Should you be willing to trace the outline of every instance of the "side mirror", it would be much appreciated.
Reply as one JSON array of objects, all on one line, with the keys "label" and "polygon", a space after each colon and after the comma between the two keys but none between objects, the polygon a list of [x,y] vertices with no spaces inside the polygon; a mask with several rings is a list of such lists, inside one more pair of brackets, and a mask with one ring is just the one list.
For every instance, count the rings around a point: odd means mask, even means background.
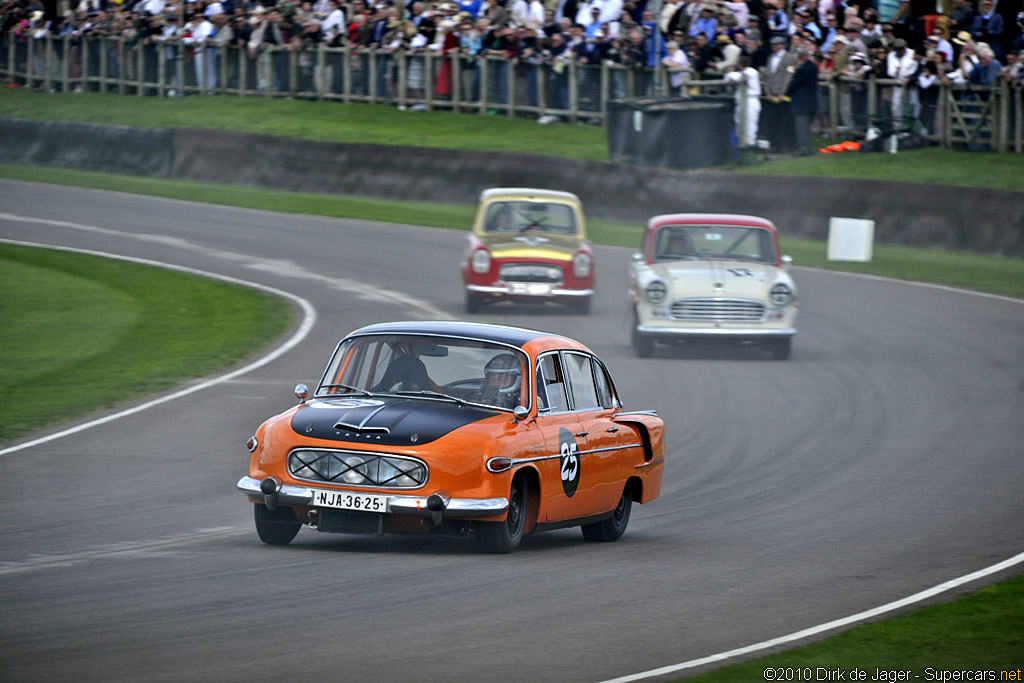
[{"label": "side mirror", "polygon": [[523,420],[527,417],[529,413],[528,409],[524,406],[521,405],[514,408],[513,412],[514,418],[513,422],[518,422]]},{"label": "side mirror", "polygon": [[640,252],[634,252],[631,257],[632,261],[637,262],[642,262],[644,261],[644,257],[642,253]]},{"label": "side mirror", "polygon": [[294,393],[296,397],[300,400],[300,403],[304,403],[308,395],[308,388],[304,383],[300,383],[295,386]]},{"label": "side mirror", "polygon": [[793,260],[791,256],[787,255],[781,255],[781,262],[783,269],[788,270],[792,267]]}]

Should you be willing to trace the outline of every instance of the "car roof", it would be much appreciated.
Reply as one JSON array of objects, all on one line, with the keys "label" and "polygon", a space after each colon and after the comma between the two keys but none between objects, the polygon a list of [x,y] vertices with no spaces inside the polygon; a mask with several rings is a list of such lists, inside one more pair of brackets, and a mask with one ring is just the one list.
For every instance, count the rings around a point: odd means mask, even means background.
[{"label": "car roof", "polygon": [[511,187],[512,188],[493,188],[482,191],[480,197],[480,201],[491,200],[504,197],[512,197],[534,199],[552,199],[565,200],[580,203],[579,199],[575,194],[568,192],[544,189]]},{"label": "car roof", "polygon": [[562,341],[565,347],[578,347],[583,346],[570,339],[544,332],[522,328],[501,325],[453,321],[405,321],[374,324],[353,331],[349,336],[355,336],[373,334],[418,334],[460,337],[499,342],[522,347],[536,340],[547,339]]},{"label": "car roof", "polygon": [[765,218],[748,215],[717,213],[678,213],[658,215],[650,218],[648,222],[648,229],[653,230],[666,225],[739,225],[765,228],[776,234],[777,230],[771,221]]}]

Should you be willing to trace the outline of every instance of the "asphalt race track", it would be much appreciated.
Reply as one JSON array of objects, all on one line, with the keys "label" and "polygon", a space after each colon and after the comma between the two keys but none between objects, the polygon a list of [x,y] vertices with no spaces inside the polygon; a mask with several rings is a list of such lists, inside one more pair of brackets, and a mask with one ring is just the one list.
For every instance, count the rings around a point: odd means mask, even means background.
[{"label": "asphalt race track", "polygon": [[614,544],[587,544],[577,528],[528,537],[518,553],[482,556],[467,542],[396,536],[369,538],[302,531],[290,547],[265,547],[254,534],[251,507],[233,487],[248,465],[245,441],[263,419],[292,405],[295,382],[316,382],[337,339],[360,325],[397,319],[464,316],[459,271],[463,232],[276,214],[0,180],[0,237],[143,258],[219,273],[287,290],[312,302],[318,316],[309,337],[278,360],[236,379],[66,437],[0,456],[0,681],[599,681],[711,655],[854,614],[999,562],[1024,550],[1024,305],[1011,300],[796,268],[802,311],[792,361],[779,363],[758,352],[685,354],[662,348],[655,359],[636,360],[629,346],[625,290],[630,250],[602,247],[597,250],[598,295],[592,316],[574,316],[554,307],[494,307],[473,319],[559,331],[584,341],[608,363],[628,409],[657,409],[669,425],[665,484],[660,500],[635,508],[628,532]]}]

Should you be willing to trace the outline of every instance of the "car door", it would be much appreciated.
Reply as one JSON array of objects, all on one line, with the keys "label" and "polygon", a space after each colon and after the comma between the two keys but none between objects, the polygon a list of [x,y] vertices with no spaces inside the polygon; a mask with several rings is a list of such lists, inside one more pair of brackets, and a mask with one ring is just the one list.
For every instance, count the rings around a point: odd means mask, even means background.
[{"label": "car door", "polygon": [[542,479],[543,500],[540,515],[545,521],[551,522],[583,516],[585,509],[580,489],[581,483],[586,482],[586,474],[579,454],[578,435],[582,430],[576,415],[571,409],[564,370],[559,353],[555,351],[540,355],[537,364],[537,383],[538,409],[537,424],[540,428],[545,442],[545,459],[538,461],[538,466]]},{"label": "car door", "polygon": [[[582,503],[585,516],[610,511],[616,507],[624,485],[620,472],[620,426],[610,420],[615,411],[607,380],[602,367],[590,354],[579,351],[565,351],[562,355],[568,381],[573,409],[582,429],[577,433],[581,463],[586,479],[581,482]],[[598,382],[598,371],[602,382]]]}]

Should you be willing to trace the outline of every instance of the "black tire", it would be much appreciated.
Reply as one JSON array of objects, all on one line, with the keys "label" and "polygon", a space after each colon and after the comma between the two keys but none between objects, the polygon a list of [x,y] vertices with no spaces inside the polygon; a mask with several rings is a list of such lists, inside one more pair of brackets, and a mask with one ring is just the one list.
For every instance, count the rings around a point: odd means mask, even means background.
[{"label": "black tire", "polygon": [[587,315],[591,312],[592,306],[592,301],[591,297],[587,297],[574,301],[570,305],[570,309],[574,314],[581,315]]},{"label": "black tire", "polygon": [[479,312],[481,305],[480,300],[468,293],[465,295],[465,309],[468,314],[475,314]]},{"label": "black tire", "polygon": [[476,536],[479,547],[482,552],[500,554],[509,553],[515,550],[520,544],[524,535],[526,516],[528,508],[528,492],[525,480],[522,476],[516,476],[512,483],[509,495],[509,507],[506,521],[497,522],[480,522],[476,524]]},{"label": "black tire", "polygon": [[254,508],[254,517],[256,529],[260,539],[263,543],[271,545],[285,545],[291,542],[297,534],[302,525],[296,518],[291,508],[278,508],[272,512],[263,504],[255,503]]},{"label": "black tire", "polygon": [[631,335],[631,343],[636,353],[639,358],[648,358],[653,355],[654,343],[652,339],[641,334],[635,329],[638,323],[634,322],[634,326]]},{"label": "black tire", "polygon": [[604,521],[581,526],[581,530],[586,541],[595,542],[613,542],[623,535],[628,524],[632,505],[632,494],[627,488],[620,498],[616,508],[610,517]]},{"label": "black tire", "polygon": [[784,338],[786,339],[777,340],[771,345],[770,349],[773,359],[778,360],[789,360],[791,353],[792,340],[789,338]]}]

